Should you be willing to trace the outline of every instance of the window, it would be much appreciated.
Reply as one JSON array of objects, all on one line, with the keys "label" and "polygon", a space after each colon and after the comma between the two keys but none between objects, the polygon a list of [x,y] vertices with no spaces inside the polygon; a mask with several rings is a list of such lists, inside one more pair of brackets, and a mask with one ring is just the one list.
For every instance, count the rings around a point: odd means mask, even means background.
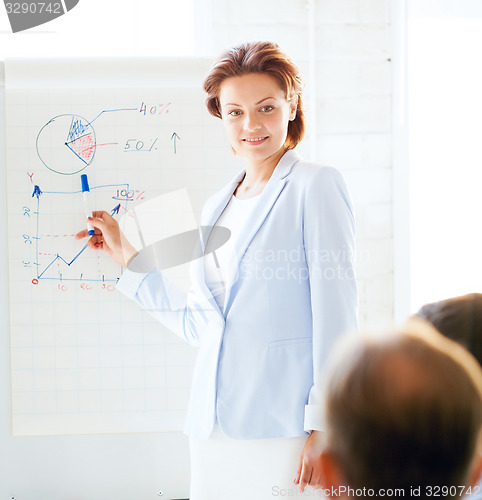
[{"label": "window", "polygon": [[480,49],[482,45],[482,2],[470,0],[437,0],[408,0],[407,33],[407,61],[409,174],[410,234],[409,268],[410,312],[415,312],[424,303],[482,290],[482,68],[480,64]]}]

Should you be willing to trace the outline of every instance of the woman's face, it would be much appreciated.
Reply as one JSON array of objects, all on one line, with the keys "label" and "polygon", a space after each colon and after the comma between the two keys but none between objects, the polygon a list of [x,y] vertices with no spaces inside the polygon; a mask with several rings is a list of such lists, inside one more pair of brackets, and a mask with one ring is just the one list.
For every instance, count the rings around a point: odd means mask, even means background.
[{"label": "woman's face", "polygon": [[252,162],[260,162],[282,153],[287,134],[288,123],[296,117],[296,97],[288,101],[283,91],[280,87],[275,78],[268,74],[253,73],[228,78],[222,83],[219,97],[220,101],[222,118],[231,145],[238,155]]}]

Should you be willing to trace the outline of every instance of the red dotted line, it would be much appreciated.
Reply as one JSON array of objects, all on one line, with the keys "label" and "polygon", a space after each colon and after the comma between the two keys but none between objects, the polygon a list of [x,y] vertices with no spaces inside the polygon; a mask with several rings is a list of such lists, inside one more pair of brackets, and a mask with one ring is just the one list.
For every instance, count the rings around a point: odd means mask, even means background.
[{"label": "red dotted line", "polygon": [[53,238],[62,237],[71,237],[75,236],[75,234],[71,234],[57,235],[52,235],[46,234],[48,235],[42,235],[40,236],[49,237],[55,237]]}]

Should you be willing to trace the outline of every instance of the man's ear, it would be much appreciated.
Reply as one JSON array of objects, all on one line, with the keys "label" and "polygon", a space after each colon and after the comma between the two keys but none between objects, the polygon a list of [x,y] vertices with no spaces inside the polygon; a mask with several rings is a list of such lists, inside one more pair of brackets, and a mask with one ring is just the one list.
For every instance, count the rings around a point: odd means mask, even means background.
[{"label": "man's ear", "polygon": [[481,479],[482,481],[482,454],[478,453],[476,457],[474,463],[473,469],[471,474],[469,486],[473,487],[472,488],[476,486]]},{"label": "man's ear", "polygon": [[328,494],[332,491],[336,491],[338,487],[345,484],[343,477],[342,472],[339,466],[338,462],[332,453],[328,450],[323,450],[320,458],[320,462],[322,474],[322,478],[324,488],[326,489]]}]

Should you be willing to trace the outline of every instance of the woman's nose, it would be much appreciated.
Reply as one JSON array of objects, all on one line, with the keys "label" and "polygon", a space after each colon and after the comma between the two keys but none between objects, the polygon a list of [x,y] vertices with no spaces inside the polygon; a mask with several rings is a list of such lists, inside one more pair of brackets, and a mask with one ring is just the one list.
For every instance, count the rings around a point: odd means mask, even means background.
[{"label": "woman's nose", "polygon": [[259,118],[256,114],[257,113],[246,113],[245,118],[245,122],[244,126],[247,131],[253,131],[257,130],[261,128],[261,126]]}]

